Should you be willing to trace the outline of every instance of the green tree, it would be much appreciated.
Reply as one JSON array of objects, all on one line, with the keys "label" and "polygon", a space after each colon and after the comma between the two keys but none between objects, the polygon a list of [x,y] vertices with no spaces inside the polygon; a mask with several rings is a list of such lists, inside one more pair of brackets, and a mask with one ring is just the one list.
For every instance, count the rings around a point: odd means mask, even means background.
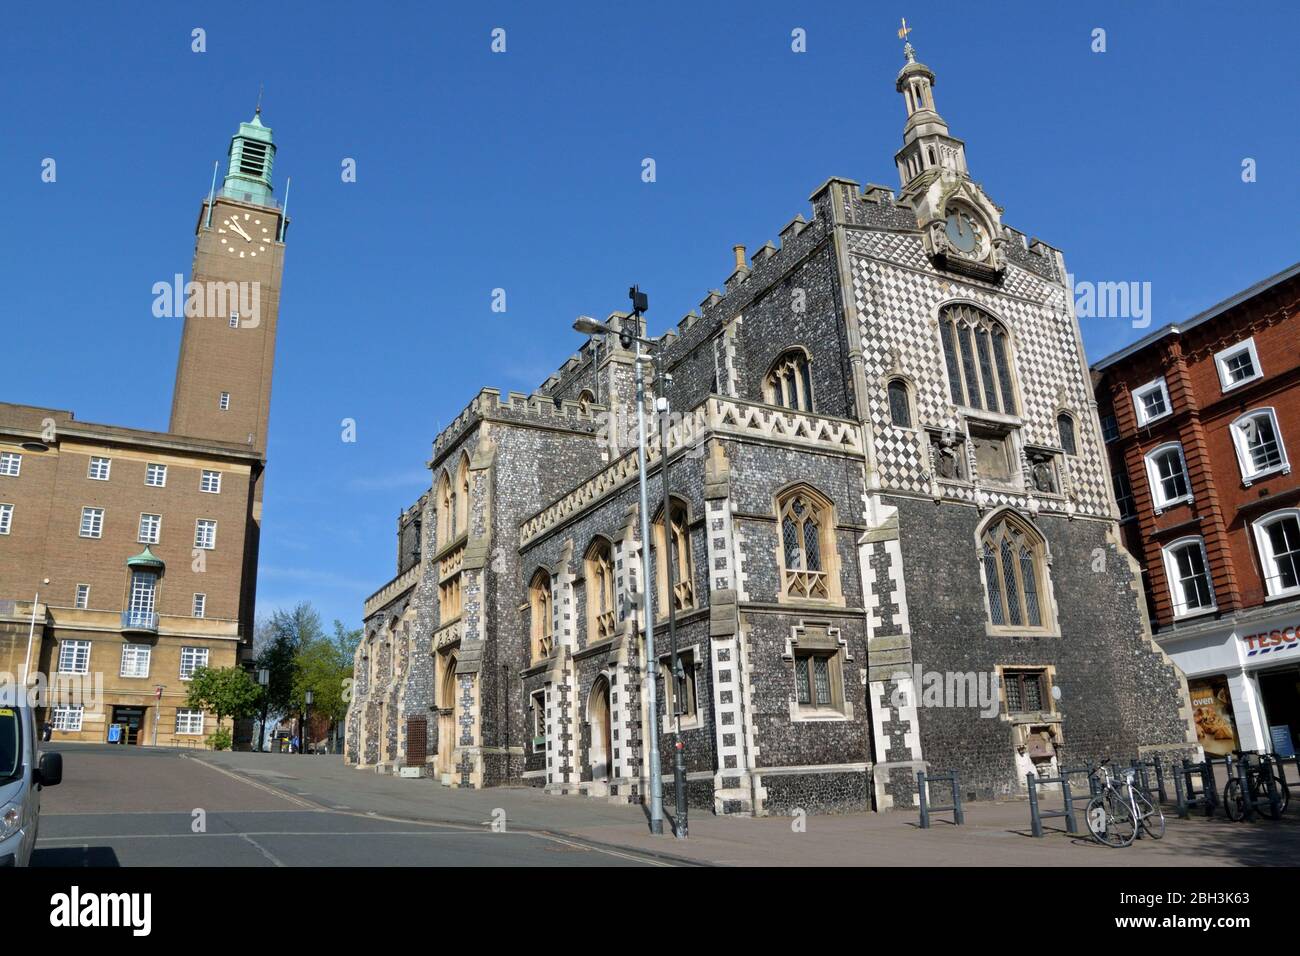
[{"label": "green tree", "polygon": [[255,637],[255,647],[258,651],[255,668],[268,670],[269,682],[262,703],[262,726],[258,750],[264,741],[268,723],[292,712],[299,652],[301,648],[324,637],[324,632],[319,615],[309,602],[301,602],[290,611],[277,610],[267,619],[259,623]]},{"label": "green tree", "polygon": [[349,688],[353,672],[353,658],[362,634],[362,629],[349,630],[340,621],[335,620],[333,637],[322,636],[305,642],[299,647],[296,657],[295,675],[290,704],[291,710],[302,711],[305,707],[306,691],[313,692],[312,714],[326,723],[326,733],[331,732],[339,721],[345,718],[350,700]]},{"label": "green tree", "polygon": [[237,719],[253,716],[256,712],[262,691],[246,671],[239,667],[215,668],[199,667],[192,674],[188,689],[187,706],[213,712],[217,718],[217,735],[222,733],[222,722],[227,716]]}]

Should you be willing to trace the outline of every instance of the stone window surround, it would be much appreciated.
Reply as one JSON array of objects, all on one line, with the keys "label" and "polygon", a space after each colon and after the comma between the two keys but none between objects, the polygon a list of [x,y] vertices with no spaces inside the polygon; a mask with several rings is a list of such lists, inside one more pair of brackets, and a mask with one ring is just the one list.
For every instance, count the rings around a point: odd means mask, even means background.
[{"label": "stone window surround", "polygon": [[781,657],[790,664],[790,682],[795,683],[795,657],[815,652],[830,659],[831,706],[803,705],[798,703],[797,689],[793,688],[789,698],[789,716],[792,723],[853,721],[855,715],[853,703],[848,696],[846,686],[847,665],[855,660],[849,652],[847,640],[839,628],[827,620],[801,619],[792,627]]},{"label": "stone window surround", "polygon": [[[777,603],[781,605],[845,607],[841,578],[842,570],[838,546],[839,523],[836,509],[830,498],[806,481],[796,481],[779,488],[773,497],[772,515],[756,516],[774,522],[774,552],[780,576],[778,583]],[[785,583],[786,572],[782,520],[782,512],[787,501],[797,494],[802,494],[821,510],[822,517],[819,522],[822,565],[828,594],[826,599],[788,595]]]},{"label": "stone window surround", "polygon": [[[940,357],[939,373],[943,381],[943,392],[948,395],[950,406],[964,415],[986,416],[994,420],[1012,422],[1018,427],[1023,424],[1019,414],[1026,408],[1018,371],[1017,355],[1020,351],[1016,335],[1011,324],[989,305],[970,298],[958,296],[938,303],[933,309],[931,325],[934,343],[937,349],[933,354]],[[964,402],[965,395],[953,395],[947,362],[948,346],[947,323],[956,323],[959,312],[963,308],[978,314],[986,328],[999,327],[1004,337],[1006,349],[1005,357],[1009,379],[1010,398],[1015,404],[1014,409],[1009,411],[971,406]],[[961,342],[953,342],[957,350],[954,354],[959,366],[958,372],[963,388],[967,388],[965,368],[961,366]],[[995,368],[993,372],[998,391],[999,405],[1005,403],[1000,372]],[[978,385],[982,385],[982,370],[976,367]],[[985,400],[981,389],[980,400]],[[964,322],[970,316],[962,316]]]},{"label": "stone window surround", "polygon": [[529,611],[530,663],[537,664],[549,658],[554,651],[553,590],[553,577],[547,569],[538,567],[530,578],[527,607]]},{"label": "stone window surround", "polygon": [[[584,598],[586,614],[588,644],[596,644],[616,637],[620,630],[617,611],[618,601],[613,543],[607,536],[598,534],[593,537],[584,554],[583,569]],[[606,608],[600,612],[599,589],[603,586]]]},{"label": "stone window surround", "polygon": [[[1037,637],[1059,638],[1063,636],[1052,574],[1053,556],[1045,536],[1029,519],[1014,508],[1004,507],[991,512],[976,528],[974,556],[979,571],[981,596],[985,612],[985,635],[991,637],[1030,635]],[[1037,565],[1041,575],[1038,594],[1043,624],[1039,627],[993,624],[982,546],[983,535],[990,527],[1007,517],[1015,519],[1022,529],[1027,531],[1038,548]]]},{"label": "stone window surround", "polygon": [[[691,711],[682,715],[681,730],[697,729],[703,725],[701,704],[698,692],[698,683],[699,673],[705,665],[701,657],[701,647],[697,644],[678,647],[678,655],[682,658],[689,657],[689,661],[682,659],[683,672],[687,675],[693,707]],[[662,733],[673,733],[676,728],[672,707],[674,699],[672,679],[670,670],[672,654],[670,649],[667,653],[658,653],[659,663],[658,671],[663,680],[664,692],[661,696],[664,703],[664,712],[662,720]]]},{"label": "stone window surround", "polygon": [[[684,595],[682,605],[675,610],[677,617],[697,610],[700,606],[695,590],[695,570],[691,528],[702,520],[693,515],[689,502],[673,494],[670,501],[674,517],[680,515],[680,521],[672,520],[673,555],[674,563],[672,576],[676,587]],[[655,593],[654,598],[655,626],[666,622],[668,617],[667,570],[665,543],[665,517],[662,503],[650,526],[655,563],[654,572]]]},{"label": "stone window surround", "polygon": [[[886,408],[889,414],[890,427],[907,432],[919,433],[922,429],[916,397],[917,391],[916,383],[911,376],[900,372],[895,372],[886,376],[884,380],[884,389]],[[905,393],[910,421],[910,425],[899,425],[893,421],[892,404],[890,397],[890,389],[896,383],[902,385]]]}]

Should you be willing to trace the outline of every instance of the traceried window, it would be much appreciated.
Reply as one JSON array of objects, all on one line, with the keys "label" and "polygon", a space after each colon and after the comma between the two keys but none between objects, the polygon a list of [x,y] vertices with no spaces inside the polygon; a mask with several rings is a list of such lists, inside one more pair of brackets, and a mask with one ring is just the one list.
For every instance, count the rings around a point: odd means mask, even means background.
[{"label": "traceried window", "polygon": [[1243,478],[1248,482],[1270,473],[1289,470],[1289,462],[1279,431],[1273,408],[1263,408],[1250,411],[1232,423],[1231,430]]},{"label": "traceried window", "polygon": [[1171,505],[1191,499],[1190,485],[1181,445],[1175,442],[1160,446],[1147,454],[1146,461],[1149,482],[1152,489],[1154,502],[1158,511]]},{"label": "traceried window", "polygon": [[895,378],[888,383],[888,397],[891,421],[894,426],[910,429],[913,425],[910,391],[907,384],[904,380]]},{"label": "traceried window", "polygon": [[1077,448],[1075,420],[1070,414],[1063,412],[1057,416],[1058,435],[1061,447],[1065,454],[1071,456],[1077,455]]},{"label": "traceried window", "polygon": [[1300,593],[1300,509],[1288,509],[1267,515],[1255,523],[1254,530],[1263,568],[1266,589],[1269,598]]},{"label": "traceried window", "polygon": [[[693,558],[691,554],[687,508],[683,502],[674,498],[671,502],[670,534],[673,564],[671,589],[675,612],[680,613],[695,607]],[[657,592],[657,612],[661,617],[668,614],[667,594],[669,578],[664,543],[664,516],[661,510],[652,530],[652,556]]]},{"label": "traceried window", "polygon": [[551,575],[543,569],[539,569],[533,576],[529,589],[530,628],[531,636],[532,658],[534,662],[544,660],[549,657],[553,649],[553,602]]},{"label": "traceried window", "polygon": [[1215,601],[1203,539],[1199,537],[1188,537],[1176,541],[1165,547],[1164,556],[1170,593],[1173,600],[1175,617],[1215,609]]},{"label": "traceried window", "polygon": [[782,572],[782,597],[797,599],[830,600],[832,593],[828,562],[833,546],[830,510],[823,498],[799,486],[778,500],[778,509]]},{"label": "traceried window", "polygon": [[813,411],[810,362],[808,355],[803,349],[797,348],[783,353],[773,365],[764,382],[765,402],[800,411]]},{"label": "traceried window", "polygon": [[940,316],[940,329],[951,396],[955,405],[1016,415],[1012,362],[1009,339],[1005,328],[988,314],[968,304],[954,304],[943,309]]},{"label": "traceried window", "polygon": [[980,538],[980,551],[991,623],[994,627],[1008,629],[1041,629],[1049,626],[1049,613],[1047,609],[1047,578],[1045,550],[1040,538],[1020,521],[1007,516],[989,526]]},{"label": "traceried window", "polygon": [[585,561],[586,577],[585,585],[588,619],[588,642],[594,642],[612,638],[616,632],[615,585],[611,545],[607,539],[601,537],[595,539],[588,548]]}]

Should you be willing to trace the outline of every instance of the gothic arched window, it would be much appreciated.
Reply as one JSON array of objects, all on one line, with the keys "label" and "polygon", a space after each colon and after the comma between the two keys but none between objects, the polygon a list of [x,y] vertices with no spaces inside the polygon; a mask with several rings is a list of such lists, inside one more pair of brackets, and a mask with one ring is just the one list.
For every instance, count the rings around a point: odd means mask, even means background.
[{"label": "gothic arched window", "polygon": [[529,587],[530,629],[532,661],[537,662],[549,657],[553,649],[552,583],[550,574],[545,569],[540,569],[534,574]]},{"label": "gothic arched window", "polygon": [[467,455],[462,454],[455,482],[455,500],[453,536],[468,533],[469,482],[469,461]]},{"label": "gothic arched window", "polygon": [[1077,446],[1075,424],[1073,417],[1065,412],[1061,412],[1057,418],[1058,431],[1061,447],[1065,454],[1072,456],[1077,455]]},{"label": "gothic arched window", "polygon": [[1017,414],[1014,394],[1013,369],[1008,335],[1004,327],[990,315],[971,305],[960,303],[943,308],[940,315],[940,329],[952,401],[959,406],[1010,414]]},{"label": "gothic arched window", "polygon": [[445,470],[439,481],[435,500],[437,509],[437,542],[435,550],[449,543],[454,535],[454,498],[450,478]]},{"label": "gothic arched window", "polygon": [[989,525],[980,538],[980,551],[991,623],[994,627],[1014,629],[1041,629],[1049,626],[1050,613],[1047,609],[1047,575],[1044,545],[1038,535],[1020,521],[1008,516]]},{"label": "gothic arched window", "polygon": [[913,425],[910,392],[907,384],[903,379],[895,378],[888,383],[888,399],[891,419],[891,423],[895,426],[910,429]]},{"label": "gothic arched window", "polygon": [[764,382],[765,402],[800,411],[813,411],[810,364],[808,354],[801,348],[794,348],[783,353],[772,366]]},{"label": "gothic arched window", "polygon": [[615,600],[615,583],[613,567],[612,550],[609,540],[598,536],[587,549],[585,561],[586,570],[585,585],[588,619],[588,642],[594,642],[614,637],[616,625]]},{"label": "gothic arched window", "polygon": [[[688,512],[684,503],[675,498],[671,500],[670,534],[673,564],[672,583],[671,588],[676,613],[695,608],[693,561],[690,546]],[[665,554],[664,516],[661,510],[652,531],[652,558],[657,590],[657,613],[665,617],[668,612],[667,598],[669,576]]]},{"label": "gothic arched window", "polygon": [[777,501],[781,550],[782,597],[795,599],[830,600],[835,592],[832,566],[834,555],[833,525],[829,503],[808,488],[800,486],[790,490]]}]

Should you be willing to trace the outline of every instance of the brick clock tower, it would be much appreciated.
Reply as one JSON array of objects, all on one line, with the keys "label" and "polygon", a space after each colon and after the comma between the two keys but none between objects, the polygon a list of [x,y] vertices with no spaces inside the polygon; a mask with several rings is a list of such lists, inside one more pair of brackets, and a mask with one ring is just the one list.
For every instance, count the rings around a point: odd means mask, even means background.
[{"label": "brick clock tower", "polygon": [[223,186],[203,208],[197,226],[192,278],[204,301],[187,307],[176,377],[169,432],[174,434],[239,443],[265,453],[280,288],[283,271],[285,216],[274,197],[271,176],[275,150],[271,129],[261,124],[260,109],[250,122],[242,123],[230,146],[228,167]]},{"label": "brick clock tower", "polygon": [[[230,143],[223,186],[203,205],[198,222],[191,279],[197,294],[188,296],[174,391],[169,431],[176,435],[242,445],[265,461],[274,353],[288,218],[273,194],[272,169],[276,149],[270,128],[262,124],[259,107],[251,121],[242,123]],[[252,474],[246,532],[240,622],[245,634],[252,634],[264,477],[262,468]]]}]

